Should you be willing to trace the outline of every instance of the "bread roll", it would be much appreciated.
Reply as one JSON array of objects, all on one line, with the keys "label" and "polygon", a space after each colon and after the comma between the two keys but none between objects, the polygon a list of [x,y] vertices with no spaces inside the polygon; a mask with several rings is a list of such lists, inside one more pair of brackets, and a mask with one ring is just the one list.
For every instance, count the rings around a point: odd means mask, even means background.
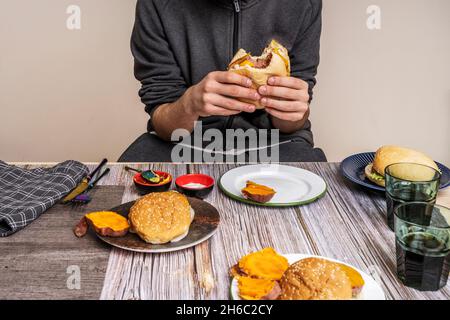
[{"label": "bread roll", "polygon": [[379,173],[384,176],[385,168],[391,164],[396,163],[412,163],[425,165],[434,168],[435,170],[439,170],[435,162],[429,157],[423,153],[415,150],[397,146],[387,145],[379,148],[376,153],[373,164],[373,169]]},{"label": "bread roll", "polygon": [[338,264],[328,260],[319,258],[305,258],[291,265],[286,271],[280,281],[280,284],[282,292],[278,299],[285,300],[348,300],[352,298],[352,286],[349,278]]},{"label": "bread roll", "polygon": [[[385,175],[385,168],[394,163],[403,163],[420,164],[434,169],[439,171],[438,167],[432,159],[423,153],[412,149],[390,145],[380,147],[376,152],[373,163],[369,164],[365,169],[365,174],[368,179],[377,184],[384,187],[385,183],[384,177]],[[399,178],[412,181],[427,181],[435,177],[435,171],[428,168],[414,165],[409,166],[405,164],[405,166],[394,168],[391,174]]]},{"label": "bread roll", "polygon": [[193,219],[193,211],[186,197],[175,191],[151,193],[139,199],[132,207],[128,216],[131,227],[131,231],[135,233],[146,242],[154,244],[161,244],[177,240],[181,240],[188,232],[191,223]]}]

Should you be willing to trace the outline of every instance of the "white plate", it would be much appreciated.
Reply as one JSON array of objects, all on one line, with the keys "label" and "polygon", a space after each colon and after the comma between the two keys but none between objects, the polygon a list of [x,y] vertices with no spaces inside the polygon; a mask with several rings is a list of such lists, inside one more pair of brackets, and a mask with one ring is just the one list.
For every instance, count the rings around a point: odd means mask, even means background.
[{"label": "white plate", "polygon": [[[358,269],[350,265],[340,261],[334,259],[318,256],[303,254],[285,254],[281,256],[285,256],[288,260],[289,264],[292,264],[300,260],[307,258],[314,257],[319,258],[326,259],[330,261],[339,263],[344,264],[353,268],[360,273],[364,280],[365,284],[362,290],[358,296],[353,300],[386,300],[385,295],[381,287],[372,277]],[[239,295],[238,283],[236,278],[234,278],[231,283],[230,292],[232,300],[242,300]]]},{"label": "white plate", "polygon": [[[293,206],[305,204],[312,202],[324,195],[327,188],[325,181],[317,175],[307,170],[290,166],[275,164],[262,164],[258,165],[250,165],[238,167],[227,172],[219,179],[219,186],[226,195],[236,200],[257,205],[270,206]],[[241,191],[249,180],[272,188],[276,191],[275,196],[268,203],[260,203],[243,198]]]}]

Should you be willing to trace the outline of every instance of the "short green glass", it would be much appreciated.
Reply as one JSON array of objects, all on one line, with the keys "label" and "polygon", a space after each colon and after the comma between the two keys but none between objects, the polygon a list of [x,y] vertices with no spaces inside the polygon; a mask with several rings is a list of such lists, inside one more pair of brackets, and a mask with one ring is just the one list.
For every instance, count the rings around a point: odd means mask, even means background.
[{"label": "short green glass", "polygon": [[446,285],[448,278],[450,266],[450,209],[442,206],[430,204],[422,202],[411,202],[398,205],[394,211],[395,220],[394,218],[396,241],[397,273],[400,280],[407,286],[423,291],[437,291]]},{"label": "short green glass", "polygon": [[402,203],[420,201],[434,205],[439,188],[441,175],[439,171],[431,167],[413,163],[395,163],[386,167],[385,172],[385,181],[387,212],[387,225],[394,231],[394,210],[396,206]]}]

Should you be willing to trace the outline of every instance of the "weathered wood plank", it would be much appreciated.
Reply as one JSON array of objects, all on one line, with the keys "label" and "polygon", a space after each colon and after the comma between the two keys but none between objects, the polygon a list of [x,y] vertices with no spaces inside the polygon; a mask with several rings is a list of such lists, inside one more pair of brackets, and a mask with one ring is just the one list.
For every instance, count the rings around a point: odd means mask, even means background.
[{"label": "weathered wood plank", "polygon": [[[201,263],[202,266],[207,264],[210,259],[215,283],[215,287],[211,290],[211,294],[204,298],[221,299],[228,299],[230,278],[228,272],[230,267],[236,263],[244,254],[270,246],[282,253],[296,252],[315,253],[315,244],[297,219],[297,212],[295,208],[271,208],[246,205],[224,196],[216,184],[214,191],[206,200],[218,208],[221,216],[221,222],[218,233],[209,240],[210,254],[209,260],[204,247],[195,247],[196,256],[204,257]],[[217,179],[224,173],[237,165],[190,165],[190,172],[209,174]],[[197,267],[197,272],[200,278],[202,277],[202,269]]]},{"label": "weathered wood plank", "polygon": [[[124,188],[120,186],[106,186],[97,188],[92,191],[93,201],[87,205],[75,206],[57,204],[24,229],[6,238],[0,238],[0,299],[98,299],[101,292],[109,256],[110,248],[106,245],[100,242],[92,232],[85,237],[80,239],[76,238],[72,231],[73,227],[86,212],[92,211],[103,210],[105,205],[111,207],[120,204]],[[80,278],[80,288],[66,285],[70,275],[79,271]]]},{"label": "weathered wood plank", "polygon": [[[130,252],[115,248],[111,251],[101,299],[196,299],[194,293],[199,291],[195,289],[194,254],[193,249],[163,254],[143,254]],[[126,186],[123,197],[122,203],[137,199],[139,195],[133,186],[132,173],[123,171],[124,165],[114,165],[115,170],[115,176],[110,176],[111,179],[116,179],[114,183]],[[130,166],[140,169],[150,168],[169,172],[175,177],[186,173],[186,165],[160,164],[137,164]]]}]

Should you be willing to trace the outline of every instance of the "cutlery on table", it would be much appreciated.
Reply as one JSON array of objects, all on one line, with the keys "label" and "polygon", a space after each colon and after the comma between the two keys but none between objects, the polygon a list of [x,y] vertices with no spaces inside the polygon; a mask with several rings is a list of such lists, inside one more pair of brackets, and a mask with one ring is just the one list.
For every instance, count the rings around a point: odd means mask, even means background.
[{"label": "cutlery on table", "polygon": [[62,203],[66,203],[72,200],[77,196],[81,194],[85,191],[86,191],[89,185],[89,183],[92,179],[103,166],[107,163],[107,159],[106,158],[101,161],[101,162],[91,173],[80,182],[76,188],[71,191],[68,195],[63,198]]},{"label": "cutlery on table", "polygon": [[106,175],[110,172],[110,168],[107,168],[100,174],[95,179],[91,179],[86,190],[82,193],[76,196],[74,199],[70,200],[71,203],[82,204],[86,204],[88,203],[93,199],[89,196],[88,192],[93,188],[94,188],[97,183]]}]

